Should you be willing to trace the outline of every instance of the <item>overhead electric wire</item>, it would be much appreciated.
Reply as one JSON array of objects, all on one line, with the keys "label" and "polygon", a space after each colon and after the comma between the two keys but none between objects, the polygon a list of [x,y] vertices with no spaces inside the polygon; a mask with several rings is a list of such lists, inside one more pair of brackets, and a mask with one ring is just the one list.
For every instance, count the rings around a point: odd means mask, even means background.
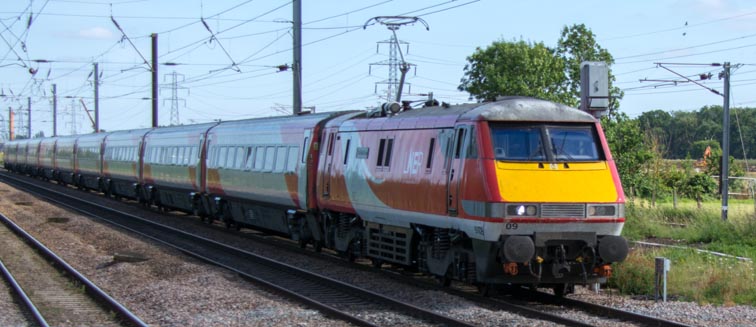
[{"label": "overhead electric wire", "polygon": [[620,60],[632,58],[643,57],[660,54],[671,52],[675,52],[680,51],[693,49],[718,44],[730,42],[749,38],[756,37],[756,34],[750,34],[748,35],[742,36],[734,38],[701,44],[680,48],[665,50],[633,55],[615,58],[614,57],[615,61]]},{"label": "overhead electric wire", "polygon": [[[290,1],[282,5],[277,7],[264,13],[254,17],[246,20],[241,23],[225,29],[219,31],[215,34],[221,34],[233,29],[237,28],[245,24],[256,20],[268,14],[276,11],[285,6],[289,5],[291,3]],[[208,38],[203,38],[199,40],[189,43],[189,44],[174,50],[170,51],[159,56],[159,58],[184,49],[190,47],[199,43],[204,43]]]},{"label": "overhead electric wire", "polygon": [[679,27],[671,28],[648,32],[639,33],[625,36],[613,37],[602,39],[599,41],[606,41],[615,40],[645,36],[679,30],[702,26],[733,19],[739,18],[756,14],[756,11],[746,13],[732,16],[730,16],[721,18],[694,24],[687,24],[683,26]]},{"label": "overhead electric wire", "polygon": [[708,54],[724,52],[746,48],[756,46],[756,44],[749,44],[747,45],[735,47],[710,51],[697,53],[681,55],[668,57],[658,58],[643,60],[624,62],[616,62],[615,60],[615,65],[619,65],[637,63],[647,63],[650,61],[665,61],[665,60],[682,58],[693,57]]},{"label": "overhead electric wire", "polygon": [[335,18],[347,15],[368,9],[385,4],[386,3],[394,1],[392,0],[388,0],[377,3],[368,6],[353,10],[339,14],[322,18],[316,20],[303,23],[302,25],[308,25]]}]

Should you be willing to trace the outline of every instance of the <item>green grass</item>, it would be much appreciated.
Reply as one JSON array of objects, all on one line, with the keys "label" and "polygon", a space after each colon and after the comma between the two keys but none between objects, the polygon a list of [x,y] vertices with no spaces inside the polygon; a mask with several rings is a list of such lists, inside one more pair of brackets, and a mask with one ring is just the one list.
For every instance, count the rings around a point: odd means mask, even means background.
[{"label": "green grass", "polygon": [[699,253],[691,249],[674,249],[643,248],[635,249],[625,261],[619,264],[615,265],[613,275],[609,280],[609,286],[618,289],[621,293],[628,294],[653,296],[655,287],[654,276],[654,258],[659,257],[665,257],[671,260],[671,268],[668,274],[668,296],[683,300],[722,305],[742,304],[756,306],[756,275],[753,262],[746,262]]},{"label": "green grass", "polygon": [[[635,249],[626,261],[615,266],[615,274],[610,280],[610,285],[617,288],[625,294],[654,295],[654,257],[661,256],[669,258],[672,262],[672,270],[669,277],[668,293],[685,299],[704,303],[727,304],[747,304],[756,306],[756,276],[753,262],[756,262],[756,216],[752,200],[730,200],[728,221],[721,221],[721,203],[711,200],[698,209],[695,201],[686,201],[679,203],[677,210],[669,203],[662,203],[652,208],[647,201],[635,201],[627,204],[626,213],[627,220],[622,234],[630,240],[649,240],[689,247],[691,249]],[[752,262],[744,262],[697,252],[694,248],[714,251],[736,256],[750,258]]]}]

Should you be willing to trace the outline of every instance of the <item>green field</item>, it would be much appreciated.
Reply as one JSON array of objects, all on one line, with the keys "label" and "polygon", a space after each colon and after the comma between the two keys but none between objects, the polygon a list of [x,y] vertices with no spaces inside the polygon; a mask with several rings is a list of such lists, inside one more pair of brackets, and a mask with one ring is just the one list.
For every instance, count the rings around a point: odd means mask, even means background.
[{"label": "green field", "polygon": [[[681,201],[676,209],[669,203],[657,203],[657,207],[651,207],[650,202],[645,200],[638,200],[627,203],[627,219],[623,235],[630,240],[646,241],[681,246],[686,248],[641,248],[636,245],[627,260],[615,266],[614,274],[609,284],[626,294],[643,295],[654,295],[654,257],[668,257],[672,263],[668,281],[668,293],[675,298],[703,303],[726,304],[745,304],[756,306],[756,275],[754,269],[756,258],[756,217],[753,200],[730,200],[727,222],[721,220],[721,202],[713,200],[705,202],[700,210],[695,201]],[[695,249],[712,251],[745,258],[750,260],[741,260],[700,252]]]}]

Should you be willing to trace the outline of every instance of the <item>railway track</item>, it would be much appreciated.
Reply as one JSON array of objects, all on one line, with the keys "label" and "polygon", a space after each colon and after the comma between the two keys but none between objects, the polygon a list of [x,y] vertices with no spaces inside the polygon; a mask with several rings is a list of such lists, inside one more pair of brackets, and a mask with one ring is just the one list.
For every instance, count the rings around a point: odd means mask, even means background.
[{"label": "railway track", "polygon": [[77,271],[5,216],[0,213],[0,233],[8,236],[0,238],[0,269],[6,282],[15,295],[21,309],[31,324],[41,326],[75,325],[80,326],[94,325],[103,326],[147,326],[146,324]]},{"label": "railway track", "polygon": [[[564,311],[564,309],[552,310],[544,310],[544,306],[558,307],[583,312],[587,315],[610,321],[622,321],[641,326],[668,326],[679,327],[688,325],[655,317],[648,316],[567,298],[558,298],[549,294],[524,290],[508,290],[507,294],[488,297],[481,296],[469,287],[458,286],[444,289],[445,292],[465,299],[492,310],[503,310],[534,319],[549,321],[568,326],[593,326],[585,321],[562,317],[559,313],[545,311]],[[406,284],[427,289],[439,289],[438,284],[427,278],[417,276],[411,273],[407,274],[388,268],[380,271],[385,276]],[[286,248],[286,251],[305,252],[312,257],[312,251],[300,249],[295,243],[253,233],[233,233],[236,235],[259,242],[271,244],[278,248]],[[343,260],[332,255],[324,254],[321,259],[328,260],[334,264],[347,265],[352,269],[359,269],[375,273],[380,270],[364,265],[349,264]],[[355,300],[354,304],[361,305],[365,301]],[[222,229],[222,227],[215,225],[216,229]],[[2,175],[4,179],[8,175]]]},{"label": "railway track", "polygon": [[288,296],[317,309],[329,315],[360,326],[377,326],[392,325],[389,321],[400,321],[400,325],[422,325],[471,326],[475,325],[352,285],[230,246],[106,207],[87,202],[79,198],[54,191],[47,187],[2,174],[2,180],[48,201],[122,228],[173,248],[199,259],[230,270],[258,284]]}]

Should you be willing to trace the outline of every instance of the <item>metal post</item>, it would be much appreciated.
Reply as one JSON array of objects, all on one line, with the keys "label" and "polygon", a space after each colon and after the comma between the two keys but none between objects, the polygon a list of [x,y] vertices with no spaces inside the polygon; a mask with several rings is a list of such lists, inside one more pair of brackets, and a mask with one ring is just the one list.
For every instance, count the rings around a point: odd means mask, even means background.
[{"label": "metal post", "polygon": [[57,86],[56,84],[52,84],[53,104],[52,116],[53,120],[53,132],[53,137],[57,136]]},{"label": "metal post", "polygon": [[99,74],[98,63],[94,63],[94,133],[100,133],[99,122]]},{"label": "metal post", "polygon": [[662,257],[655,257],[655,301],[658,301],[660,294],[662,297],[664,303],[667,299],[667,273],[670,269],[670,260]]},{"label": "metal post", "polygon": [[15,129],[14,122],[15,118],[14,113],[12,107],[9,106],[9,140],[11,140],[11,141],[15,139],[15,134],[14,127]]},{"label": "metal post", "polygon": [[151,33],[152,43],[152,63],[151,67],[152,75],[152,128],[158,127],[158,33]]},{"label": "metal post", "polygon": [[301,0],[294,0],[292,4],[293,6],[293,68],[293,114],[296,115],[300,114],[302,109],[301,75],[302,71],[301,44],[302,44],[301,35],[302,24],[301,17]]},{"label": "metal post", "polygon": [[28,139],[31,139],[32,135],[31,118],[31,97],[28,97],[27,100],[28,104],[28,108],[27,127],[28,127],[27,134]]},{"label": "metal post", "polygon": [[730,143],[729,138],[730,130],[729,113],[730,83],[730,62],[724,62],[724,89],[723,122],[722,150],[721,177],[721,189],[722,205],[721,214],[722,220],[726,221],[728,218],[728,185],[729,163],[729,157]]}]

